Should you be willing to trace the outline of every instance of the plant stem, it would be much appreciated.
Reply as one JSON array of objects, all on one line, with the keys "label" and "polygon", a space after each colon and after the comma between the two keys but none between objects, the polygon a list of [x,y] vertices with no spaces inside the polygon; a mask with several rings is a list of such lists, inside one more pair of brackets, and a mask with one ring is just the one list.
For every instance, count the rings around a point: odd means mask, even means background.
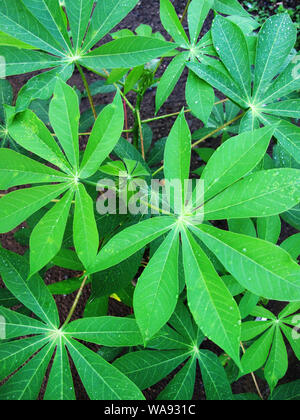
[{"label": "plant stem", "polygon": [[[263,400],[264,400],[263,396],[260,389],[255,376],[253,372],[251,372],[251,375],[255,386],[258,394],[262,401]],[[243,344],[242,341],[240,344],[244,355],[246,352]]]},{"label": "plant stem", "polygon": [[88,276],[84,276],[83,281],[75,299],[71,309],[62,327],[62,329],[67,326],[71,319],[75,311],[78,304],[79,300],[81,296],[86,283]]},{"label": "plant stem", "polygon": [[[244,111],[243,113],[239,115],[233,119],[211,132],[210,133],[199,140],[192,144],[192,149],[202,142],[203,142],[212,136],[228,126],[232,124],[241,118],[244,114]],[[152,178],[164,169],[164,166],[162,166],[152,174]]]},{"label": "plant stem", "polygon": [[191,2],[191,0],[188,0],[188,1],[185,8],[181,18],[180,21],[182,24],[183,22],[183,21],[188,11],[189,6]]},{"label": "plant stem", "polygon": [[[148,119],[142,121],[143,124],[153,122],[158,120],[172,117],[177,116],[182,112],[180,111],[175,113],[169,114],[165,114],[165,115],[152,118]],[[223,99],[225,100],[221,100],[215,103],[214,102],[214,106],[228,101],[228,99]],[[190,113],[191,111],[191,109],[188,109],[183,112],[185,113]]]},{"label": "plant stem", "polygon": [[90,88],[86,78],[84,74],[83,70],[79,64],[77,63],[76,62],[76,66],[80,74],[84,84],[84,86],[87,92],[88,97],[91,107],[95,120],[97,119],[97,115]]},{"label": "plant stem", "polygon": [[142,126],[141,118],[139,109],[137,109],[136,113],[139,129],[140,138],[141,144],[141,153],[144,160],[145,160],[145,153],[144,142]]}]

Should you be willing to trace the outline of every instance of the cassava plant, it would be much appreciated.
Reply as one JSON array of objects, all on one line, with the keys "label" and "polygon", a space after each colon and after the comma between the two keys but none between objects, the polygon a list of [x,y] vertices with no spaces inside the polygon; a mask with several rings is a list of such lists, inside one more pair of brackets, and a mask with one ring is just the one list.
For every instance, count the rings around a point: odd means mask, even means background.
[{"label": "cassava plant", "polygon": [[[299,312],[300,308],[300,165],[300,69],[296,44],[297,28],[286,13],[270,17],[262,25],[235,0],[188,0],[178,16],[171,0],[160,0],[159,15],[167,36],[144,24],[132,28],[116,27],[137,4],[138,0],[64,0],[2,0],[0,7],[0,50],[2,75],[15,77],[0,80],[0,234],[4,241],[0,248],[0,400],[72,400],[87,397],[92,400],[148,400],[150,387],[158,400],[191,400],[196,394],[207,400],[300,400],[300,377],[290,373],[300,360]],[[170,114],[158,114],[180,80],[187,100]],[[155,138],[154,124],[176,117],[167,136]],[[156,110],[143,119],[146,93],[155,89]],[[27,72],[31,77],[15,95],[14,81]],[[252,382],[246,393],[239,390],[240,379],[249,374]],[[87,395],[80,394],[76,373],[80,378]],[[83,80],[84,91],[72,77],[77,75]],[[167,381],[159,392],[155,385],[163,379]],[[104,93],[112,98],[109,103],[102,101]]]}]

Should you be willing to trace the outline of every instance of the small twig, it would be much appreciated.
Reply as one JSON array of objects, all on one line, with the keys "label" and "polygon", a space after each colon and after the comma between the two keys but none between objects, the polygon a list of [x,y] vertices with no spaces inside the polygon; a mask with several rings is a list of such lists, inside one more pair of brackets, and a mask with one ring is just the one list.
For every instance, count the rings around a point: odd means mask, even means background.
[{"label": "small twig", "polygon": [[75,311],[84,288],[87,280],[89,276],[85,276],[83,279],[83,281],[75,299],[71,309],[62,327],[62,329],[69,323]]},{"label": "small twig", "polygon": [[[258,394],[262,401],[263,400],[264,400],[263,396],[260,389],[257,381],[255,376],[253,372],[251,372],[251,375],[255,386]],[[242,342],[240,344],[244,355],[246,352],[246,351]]]},{"label": "small twig", "polygon": [[95,120],[97,119],[97,114],[93,100],[93,99],[89,85],[83,71],[81,67],[77,62],[76,65],[76,66],[80,74],[84,84],[84,86],[86,90],[91,107]]},{"label": "small twig", "polygon": [[189,6],[191,2],[191,0],[188,0],[188,1],[185,8],[181,18],[180,21],[182,24],[183,22],[185,17],[188,11]]},{"label": "small twig", "polygon": [[141,153],[144,160],[145,160],[145,155],[144,140],[143,135],[142,124],[140,114],[140,112],[137,108],[136,113],[136,114],[138,122],[140,136],[141,146]]}]

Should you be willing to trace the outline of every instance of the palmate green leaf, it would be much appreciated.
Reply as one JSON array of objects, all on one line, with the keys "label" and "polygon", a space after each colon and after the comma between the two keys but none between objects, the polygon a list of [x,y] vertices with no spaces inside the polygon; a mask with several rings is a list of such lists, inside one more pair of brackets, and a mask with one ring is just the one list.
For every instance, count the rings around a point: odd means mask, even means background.
[{"label": "palmate green leaf", "polygon": [[112,104],[105,107],[98,117],[95,123],[86,148],[80,168],[80,177],[85,178],[89,177],[97,171],[104,160],[111,153],[121,136],[124,124],[124,110],[121,98],[119,94],[117,94]]},{"label": "palmate green leaf", "polygon": [[86,51],[96,44],[99,40],[107,34],[135,7],[139,0],[126,0],[126,3],[122,0],[102,0],[104,1],[98,2],[94,10],[92,19],[86,35],[83,50]]},{"label": "palmate green leaf", "polygon": [[241,336],[242,341],[249,341],[262,334],[268,329],[272,326],[272,321],[259,321],[261,322],[255,321],[247,321],[249,322],[244,322],[242,325],[242,338]]},{"label": "palmate green leaf", "polygon": [[7,108],[7,117],[13,114],[12,119],[9,124],[9,133],[14,140],[22,147],[58,167],[67,173],[71,173],[71,167],[67,161],[63,153],[51,134],[44,124],[32,111],[28,110],[19,113],[15,115],[15,109],[11,107]]},{"label": "palmate green leaf", "polygon": [[213,155],[206,166],[201,177],[204,181],[205,195],[206,201],[226,188],[234,183],[254,169],[261,160],[266,152],[274,131],[273,127],[267,127],[250,132],[244,133],[230,139],[223,144]]},{"label": "palmate green leaf", "polygon": [[163,25],[166,30],[172,37],[176,43],[182,47],[188,47],[189,43],[189,40],[173,6],[170,0],[160,0],[160,18]]},{"label": "palmate green leaf", "polygon": [[33,230],[30,239],[30,276],[31,276],[39,271],[51,261],[59,251],[61,247],[67,222],[69,214],[74,193],[71,189],[61,200],[52,207],[38,223]]},{"label": "palmate green leaf", "polygon": [[[16,75],[25,73],[59,66],[62,63],[60,59],[54,56],[47,54],[43,52],[39,52],[26,49],[26,50],[21,49],[13,47],[0,46],[0,55],[5,57],[5,70],[6,76]],[[1,11],[0,16],[1,18]]]},{"label": "palmate green leaf", "polygon": [[288,358],[286,349],[283,337],[278,325],[275,330],[273,343],[269,357],[264,370],[265,377],[268,383],[272,394],[279,380],[284,377],[287,372],[288,368]]},{"label": "palmate green leaf", "polygon": [[257,237],[257,234],[255,226],[252,220],[253,219],[249,219],[245,218],[246,219],[229,219],[228,222],[228,226],[230,231],[233,232],[248,235],[253,237]]},{"label": "palmate green leaf", "polygon": [[15,186],[24,185],[34,183],[67,182],[70,178],[66,175],[31,159],[10,149],[2,148],[0,150],[0,190],[6,190]]},{"label": "palmate green leaf", "polygon": [[79,61],[80,64],[94,71],[100,71],[104,68],[114,69],[115,68],[129,68],[138,66],[146,63],[173,50],[177,46],[172,43],[150,37],[130,36],[131,37],[121,38],[103,45],[82,57]]},{"label": "palmate green leaf", "polygon": [[43,347],[49,341],[49,337],[38,337],[34,337],[21,340],[12,341],[8,343],[3,344],[2,345],[0,341],[0,361],[1,363],[0,380],[3,380],[19,368],[19,366],[26,362],[32,355]]},{"label": "palmate green leaf", "polygon": [[91,400],[144,400],[143,394],[141,392],[130,380],[117,369],[83,345],[71,339],[66,341],[67,348],[74,362],[82,381]]},{"label": "palmate green leaf", "polygon": [[59,318],[55,302],[43,281],[37,274],[28,280],[29,265],[24,257],[1,248],[0,249],[0,271],[2,279],[6,286],[17,299],[33,312],[49,326],[58,327],[59,323]]},{"label": "palmate green leaf", "polygon": [[186,62],[188,58],[188,54],[183,53],[176,56],[171,62],[168,66],[160,80],[157,90],[155,98],[156,108],[157,113],[161,107],[165,102],[168,98],[174,89],[185,67]]},{"label": "palmate green leaf", "polygon": [[190,5],[188,11],[188,22],[191,45],[195,45],[197,41],[202,28],[206,18],[210,10],[213,6],[215,0],[208,0],[204,1],[200,0],[193,0]]},{"label": "palmate green leaf", "polygon": [[185,365],[168,384],[164,390],[158,396],[157,400],[162,400],[187,401],[192,399],[194,391],[196,375],[196,358],[191,358]]},{"label": "palmate green leaf", "polygon": [[191,134],[183,112],[182,110],[171,130],[166,143],[164,155],[164,171],[165,177],[170,183],[174,180],[179,180],[181,184],[181,191],[182,203],[184,203],[185,199],[184,183],[189,177],[191,158]]},{"label": "palmate green leaf", "polygon": [[14,229],[30,216],[50,202],[51,200],[55,199],[69,188],[69,184],[63,183],[65,184],[60,184],[40,186],[14,191],[6,195],[0,199],[0,233],[6,233]]},{"label": "palmate green leaf", "polygon": [[10,308],[19,304],[17,300],[7,289],[1,288],[0,289],[0,306],[7,308]]},{"label": "palmate green leaf", "polygon": [[224,369],[219,359],[215,354],[210,351],[206,350],[200,350],[197,354],[197,358],[200,365],[201,372],[206,394],[207,400],[220,401],[225,401],[232,400],[233,398],[231,387]]},{"label": "palmate green leaf", "polygon": [[251,76],[250,59],[246,39],[240,28],[235,24],[219,15],[214,20],[212,27],[212,34],[214,45],[220,57],[233,78],[237,82],[247,101],[250,101],[251,93]]},{"label": "palmate green leaf", "polygon": [[292,323],[287,320],[282,322],[289,322],[290,326],[294,327],[292,328],[291,328],[283,324],[281,324],[281,329],[288,341],[298,360],[300,360],[300,350],[299,333],[295,331],[295,327],[299,329],[299,315],[294,315],[296,316],[291,318]]},{"label": "palmate green leaf", "polygon": [[192,112],[198,119],[202,120],[205,125],[207,124],[213,108],[214,104],[215,96],[213,88],[208,84],[195,75],[192,71],[189,71],[188,77],[186,85],[186,100],[188,105]]},{"label": "palmate green leaf", "polygon": [[[0,314],[2,318],[0,320],[1,331],[5,331],[5,336],[7,340],[11,339],[26,335],[40,334],[44,334],[48,332],[50,327],[48,327],[40,321],[30,318],[15,311],[10,310],[0,306]],[[17,306],[19,303],[17,301]],[[2,268],[2,261],[1,266]]]},{"label": "palmate green leaf", "polygon": [[240,122],[239,133],[247,132],[248,131],[252,131],[256,130],[260,128],[259,120],[257,114],[250,109],[248,112],[246,112]]},{"label": "palmate green leaf", "polygon": [[60,3],[56,1],[48,0],[22,0],[25,6],[47,30],[55,39],[66,51],[70,51],[71,44],[69,38],[67,31],[67,26],[64,21],[63,15]]},{"label": "palmate green leaf", "polygon": [[146,245],[167,232],[172,229],[176,222],[176,219],[170,216],[164,216],[162,217],[157,217],[143,221],[135,225],[128,227],[113,237],[102,249],[98,255],[89,271],[90,274],[109,268],[120,263],[146,246]]},{"label": "palmate green leaf", "polygon": [[55,55],[62,56],[64,55],[63,49],[58,42],[56,37],[52,36],[50,33],[36,17],[30,13],[23,3],[18,0],[2,0],[0,7],[0,30],[20,40],[37,48],[48,52]]},{"label": "palmate green leaf", "polygon": [[76,192],[74,220],[74,243],[77,254],[83,264],[87,269],[93,265],[98,251],[99,243],[99,236],[94,213],[94,202],[82,184],[78,184],[78,188]]},{"label": "palmate green leaf", "polygon": [[151,259],[149,263],[138,281],[134,294],[133,306],[136,319],[145,342],[146,342],[168,322],[176,307],[179,293],[178,274],[179,240],[179,232],[175,228],[167,237]]},{"label": "palmate green leaf", "polygon": [[254,94],[254,100],[256,103],[258,99],[263,99],[266,88],[273,78],[277,75],[284,64],[287,57],[289,55],[295,44],[297,35],[297,30],[288,13],[272,16],[266,21],[258,35],[258,39],[256,56],[255,69]]},{"label": "palmate green leaf", "polygon": [[57,341],[56,353],[54,359],[47,384],[46,393],[45,391],[44,400],[49,401],[63,401],[74,400],[76,399],[74,390],[74,386],[72,377],[68,355],[62,337],[60,337]]},{"label": "palmate green leaf", "polygon": [[87,30],[93,7],[94,1],[92,0],[66,0],[65,3],[67,15],[69,20],[72,39],[74,50],[79,53],[83,40]]},{"label": "palmate green leaf", "polygon": [[208,338],[212,340],[226,351],[238,365],[240,362],[239,353],[241,329],[241,320],[239,311],[236,303],[232,296],[218,275],[209,259],[199,246],[191,234],[187,232],[182,232],[182,238],[183,254],[185,273],[188,295],[188,303],[191,311],[198,326]]},{"label": "palmate green leaf", "polygon": [[290,209],[299,203],[300,199],[300,184],[299,169],[285,169],[260,171],[246,177],[230,187],[226,190],[205,204],[205,220],[216,220],[240,218],[263,217],[273,216],[284,212]]},{"label": "palmate green leaf", "polygon": [[90,317],[77,320],[68,325],[64,330],[64,334],[68,339],[68,336],[81,340],[110,347],[122,347],[142,345],[143,339],[135,319],[123,318],[105,316],[96,318]]},{"label": "palmate green leaf", "polygon": [[0,387],[0,400],[36,400],[40,392],[40,390],[45,374],[53,353],[54,347],[54,343],[48,343],[43,349],[20,370],[8,380],[5,384]]},{"label": "palmate green leaf", "polygon": [[[60,78],[66,82],[72,75],[74,70],[74,65],[69,63],[58,67],[57,67],[49,71],[40,74],[30,79],[19,91],[16,103],[16,108],[18,112],[23,111],[28,108],[31,102],[37,99],[46,100],[50,98],[52,94],[58,78]],[[47,111],[47,121],[49,118],[47,109]]]},{"label": "palmate green leaf", "polygon": [[72,88],[62,81],[58,79],[54,92],[54,96],[50,104],[49,112],[49,116],[51,124],[57,137],[65,152],[67,157],[73,168],[77,170],[79,166],[79,138],[78,134],[80,114],[78,97],[76,93]]},{"label": "palmate green leaf", "polygon": [[225,231],[206,225],[201,225],[195,232],[210,250],[215,253],[217,257],[226,268],[236,279],[240,283],[248,290],[258,296],[262,296],[272,300],[287,301],[295,302],[300,300],[300,270],[299,266],[291,257],[287,252],[271,243],[258,239]]},{"label": "palmate green leaf", "polygon": [[155,384],[164,378],[182,363],[191,355],[191,351],[183,350],[169,350],[163,351],[143,350],[137,352],[129,353],[121,357],[112,364],[132,381],[141,389],[143,390]]}]

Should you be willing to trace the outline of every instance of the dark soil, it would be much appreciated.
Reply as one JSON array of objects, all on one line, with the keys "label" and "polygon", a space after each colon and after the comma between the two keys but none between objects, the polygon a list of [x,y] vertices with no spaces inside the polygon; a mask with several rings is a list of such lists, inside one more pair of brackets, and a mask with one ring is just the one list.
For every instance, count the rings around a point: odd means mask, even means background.
[{"label": "dark soil", "polygon": [[[147,24],[152,26],[154,32],[160,31],[169,39],[160,22],[159,13],[159,0],[141,0],[138,5],[116,29],[128,28],[134,30],[141,24]],[[181,110],[185,104],[185,84],[187,76],[186,71],[171,96],[162,108],[159,115],[173,113]],[[153,142],[167,136],[176,118],[169,118],[150,124],[153,131]],[[141,112],[143,119],[150,118],[155,114],[155,90],[147,90]],[[46,273],[45,280],[47,284],[57,282],[74,276],[74,272],[55,267]],[[61,321],[65,319],[73,303],[76,293],[72,295],[55,297],[60,313]],[[0,235],[0,241],[5,248],[24,255],[26,249],[16,242],[12,233]],[[288,373],[281,383],[285,383],[300,378],[300,367],[292,352],[289,350],[290,366]],[[246,376],[233,385],[234,393],[243,393],[256,392],[254,385],[250,376]],[[151,400],[155,399],[174,375],[174,373],[166,379],[145,391],[145,396]],[[130,312],[129,308],[110,299],[109,314],[117,316],[127,316]],[[89,399],[75,369],[72,368],[78,400],[84,400]],[[82,317],[85,305],[90,295],[90,288],[86,287],[75,312],[73,319]],[[13,86],[15,95],[33,74],[22,76],[10,77],[9,79]],[[199,371],[197,376],[194,399],[205,400],[205,394]],[[79,73],[75,72],[69,83],[83,91],[83,84]],[[97,105],[110,103],[112,99],[112,94],[96,96],[95,103]],[[187,114],[188,121],[192,132],[201,127],[200,121]],[[183,13],[187,1],[174,0],[173,3],[179,15]],[[296,232],[290,226],[284,225],[281,241]],[[203,346],[219,354],[223,353],[213,343],[206,341]],[[87,76],[89,84],[99,79],[97,75],[88,72]],[[220,140],[210,139],[203,146],[217,146]],[[270,305],[275,313],[280,310],[280,304],[272,301]],[[268,391],[264,381],[259,380],[262,391],[267,396]],[[212,18],[210,14],[203,30],[203,34],[208,30]],[[297,0],[284,2],[286,6],[292,7],[297,5]],[[82,110],[89,108],[88,99],[82,101]],[[161,75],[168,64],[167,58],[162,65]],[[274,2],[258,1],[268,6]],[[132,118],[129,114],[128,126],[132,125]],[[40,397],[43,395],[47,380],[46,378]],[[195,155],[193,160],[197,165],[197,159]],[[4,286],[0,278],[0,287]],[[129,98],[134,102],[134,95]],[[96,350],[97,346],[90,347]]]}]

